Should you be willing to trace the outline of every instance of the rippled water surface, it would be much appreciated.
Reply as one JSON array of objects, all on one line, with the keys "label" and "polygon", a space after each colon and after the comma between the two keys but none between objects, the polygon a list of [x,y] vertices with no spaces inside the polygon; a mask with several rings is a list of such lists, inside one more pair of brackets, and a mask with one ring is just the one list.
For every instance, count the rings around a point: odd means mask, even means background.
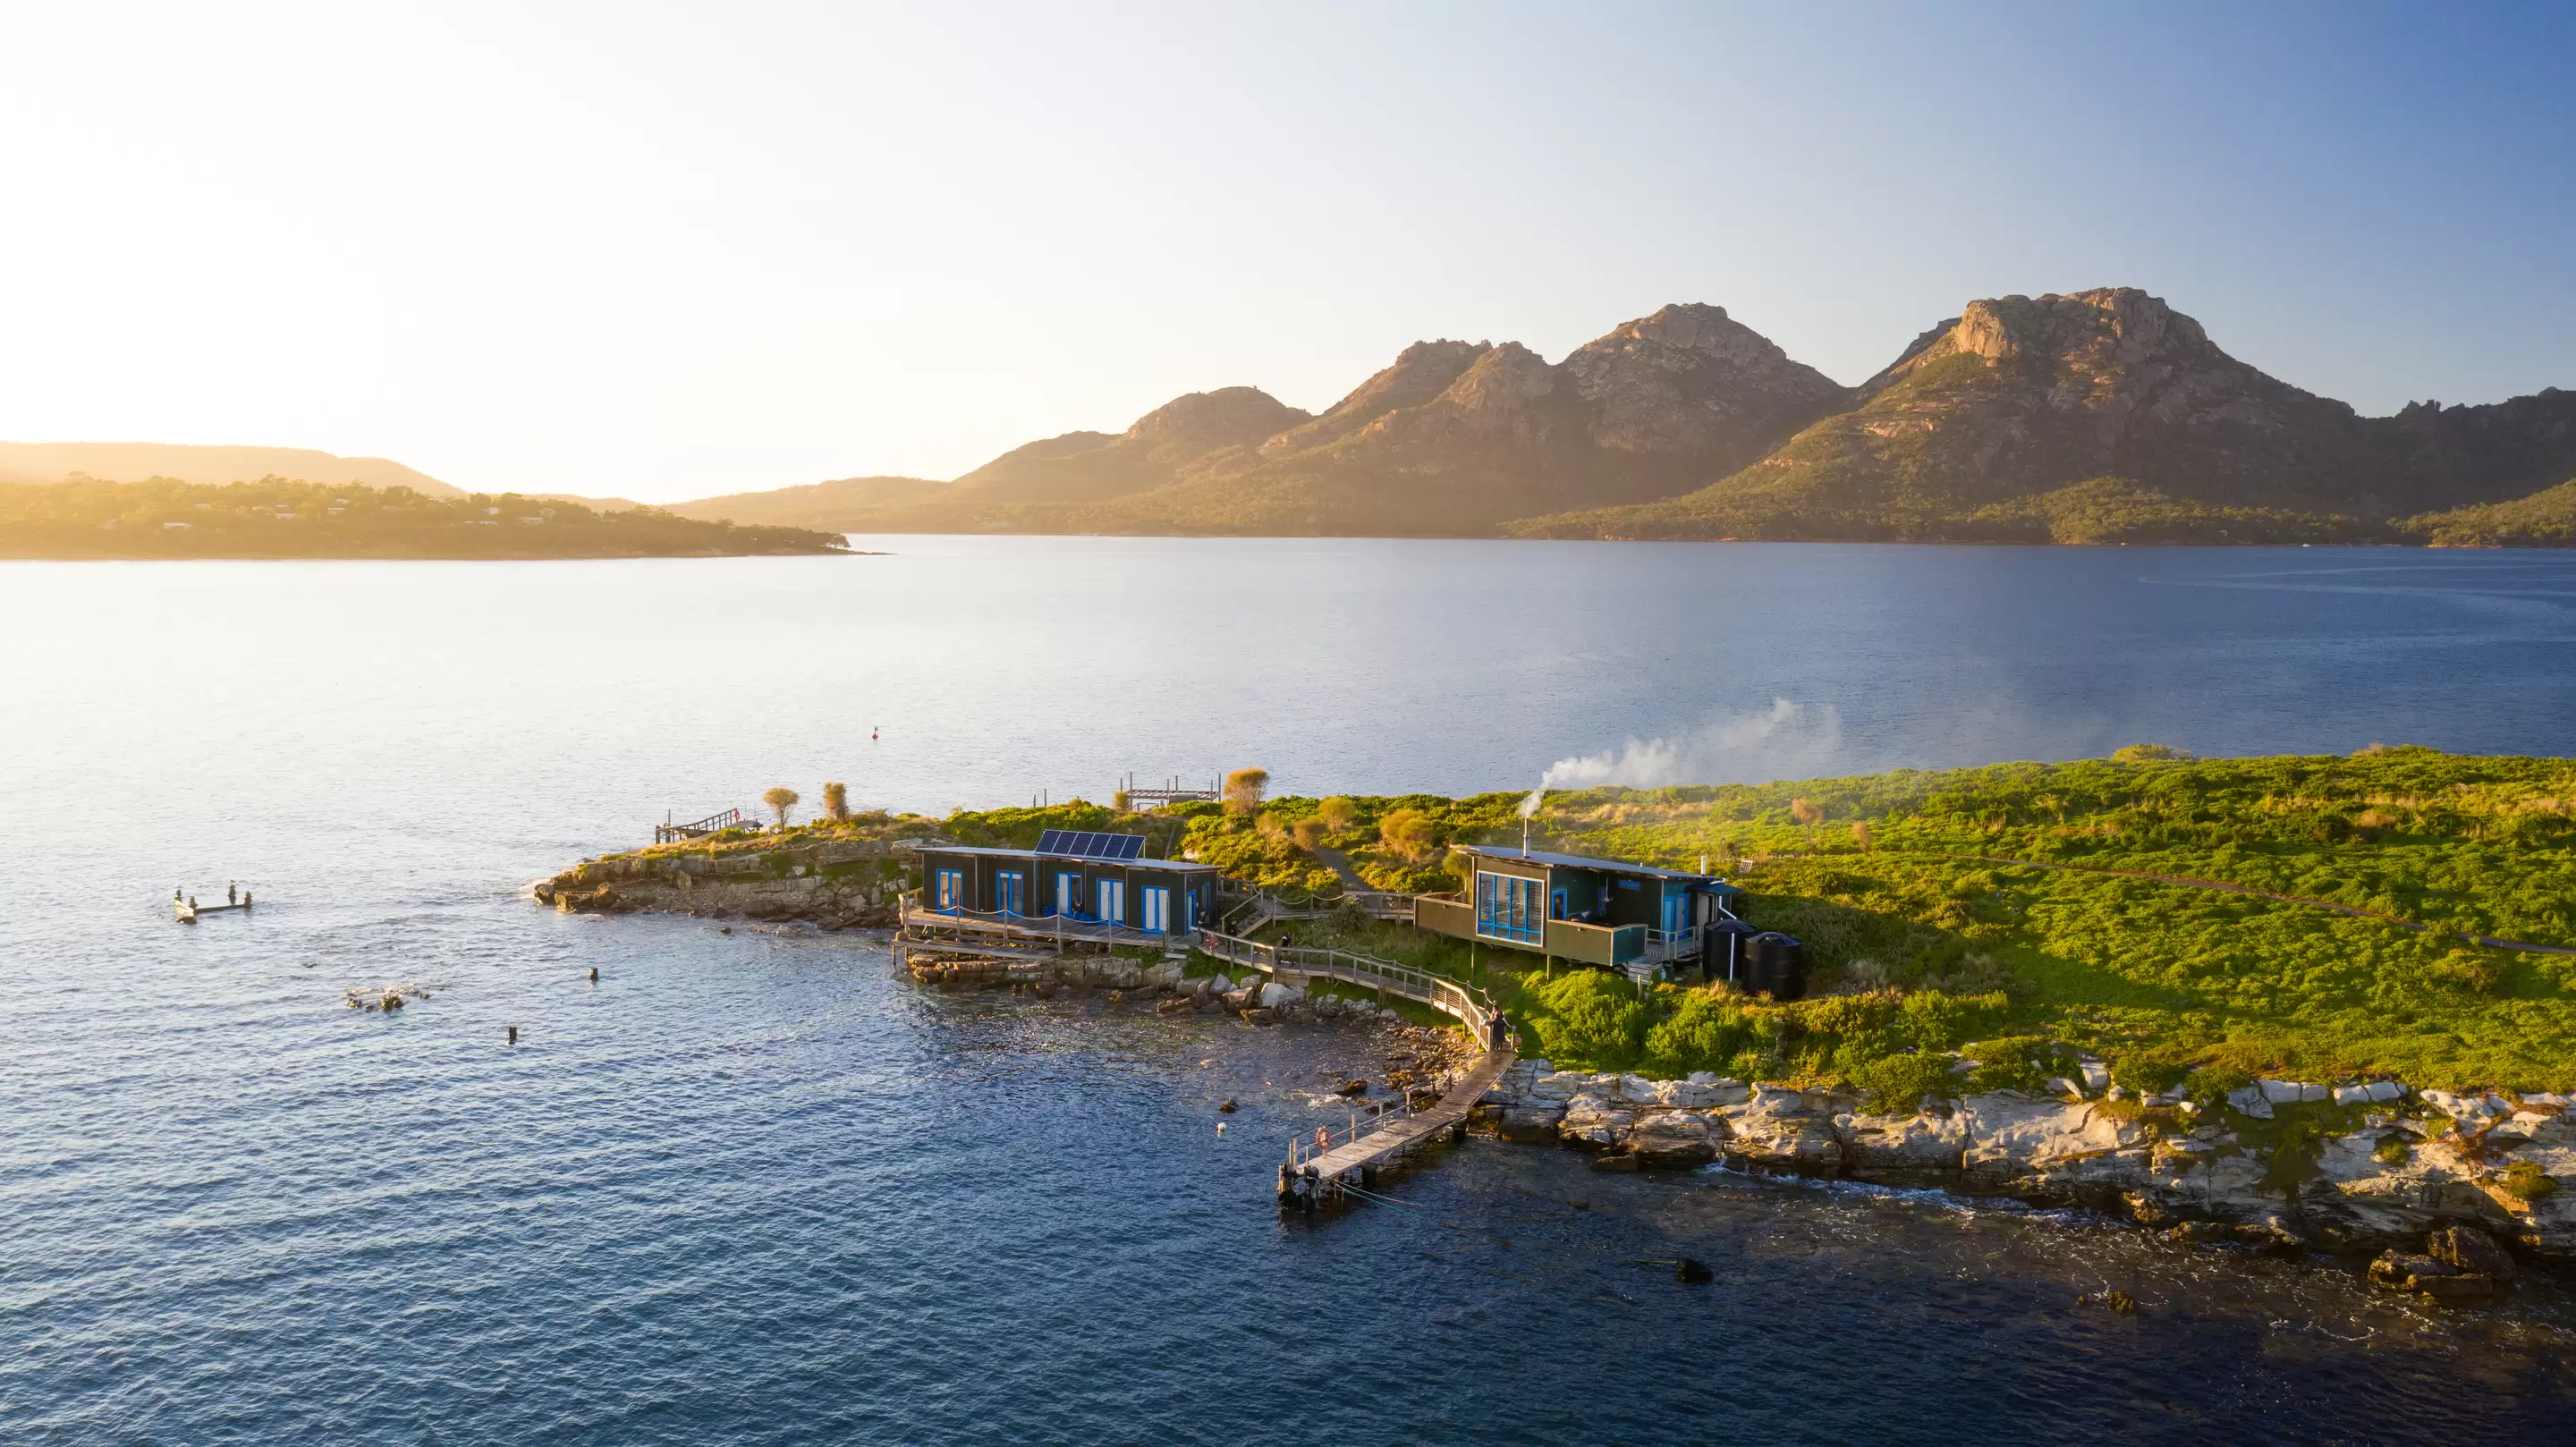
[{"label": "rippled water surface", "polygon": [[[2576,559],[2500,554],[889,539],[887,557],[606,564],[0,564],[0,1299],[0,1440],[37,1442],[2166,1441],[2564,1441],[2576,1404],[2576,1312],[2545,1282],[2498,1314],[2444,1317],[2371,1299],[2348,1265],[2178,1251],[2100,1222],[1879,1191],[1590,1174],[1571,1155],[1473,1141],[1403,1178],[1390,1205],[1311,1229],[1275,1220],[1267,1186],[1277,1142],[1315,1119],[1305,1089],[1374,1048],[1357,1033],[1171,1022],[1091,1005],[925,994],[896,979],[881,942],[663,919],[559,918],[524,900],[527,880],[683,817],[839,777],[862,802],[935,810],[1262,762],[1292,791],[1523,788],[1541,775],[1656,781],[2086,754],[2143,737],[2214,753],[2418,741],[2480,751],[2576,752]],[[228,876],[255,881],[258,912],[173,926],[169,889],[219,892]],[[432,994],[392,1018],[344,1009],[344,989],[403,980]],[[1717,1268],[1714,1286],[1682,1287],[1654,1263],[1690,1253]],[[2140,1299],[2131,1318],[2075,1303],[2109,1286]],[[1220,1138],[1213,1104],[1246,1102]]]}]

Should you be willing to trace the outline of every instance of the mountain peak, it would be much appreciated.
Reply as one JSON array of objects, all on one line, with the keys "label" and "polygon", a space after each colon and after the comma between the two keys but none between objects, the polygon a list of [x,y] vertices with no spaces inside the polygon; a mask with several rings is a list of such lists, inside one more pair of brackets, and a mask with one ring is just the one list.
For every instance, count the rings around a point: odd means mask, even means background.
[{"label": "mountain peak", "polygon": [[1595,443],[1630,453],[1693,458],[1728,472],[1845,398],[1846,390],[1712,304],[1670,304],[1645,317],[1628,322],[1571,353],[1560,367],[1593,414],[1591,434]]},{"label": "mountain peak", "polygon": [[2132,363],[2168,350],[2214,351],[2199,323],[2173,309],[2162,299],[2135,288],[2101,288],[2067,295],[2047,294],[2035,299],[2018,295],[1969,302],[1950,332],[1954,350],[1995,362],[2026,355],[2062,356],[2077,351],[2099,351],[2107,363]]},{"label": "mountain peak", "polygon": [[1250,445],[1308,420],[1310,414],[1282,403],[1257,387],[1232,386],[1180,396],[1138,419],[1123,435],[1126,441],[1144,446],[1151,454],[1171,448],[1175,463],[1224,447]]}]

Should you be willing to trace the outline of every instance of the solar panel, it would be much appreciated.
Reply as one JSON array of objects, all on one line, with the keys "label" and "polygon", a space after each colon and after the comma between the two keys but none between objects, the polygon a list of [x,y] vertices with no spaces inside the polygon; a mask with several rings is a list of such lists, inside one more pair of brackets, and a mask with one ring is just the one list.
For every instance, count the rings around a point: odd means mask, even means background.
[{"label": "solar panel", "polygon": [[1057,856],[1113,860],[1139,859],[1146,836],[1129,834],[1049,829],[1042,832],[1038,853]]}]

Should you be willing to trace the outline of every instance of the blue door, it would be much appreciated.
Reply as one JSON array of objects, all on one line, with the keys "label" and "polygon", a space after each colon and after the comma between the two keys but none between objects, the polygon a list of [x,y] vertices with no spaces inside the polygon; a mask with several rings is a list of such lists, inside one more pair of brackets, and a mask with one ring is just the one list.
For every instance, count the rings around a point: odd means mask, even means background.
[{"label": "blue door", "polygon": [[1080,912],[1079,875],[1061,872],[1056,875],[1056,913],[1065,916],[1078,916]]},{"label": "blue door", "polygon": [[1164,887],[1148,886],[1141,889],[1142,920],[1141,928],[1148,932],[1165,933],[1170,929],[1169,908],[1170,890]]},{"label": "blue door", "polygon": [[961,907],[963,900],[963,878],[961,870],[939,870],[935,876],[934,908],[943,911],[955,911]]},{"label": "blue door", "polygon": [[1017,916],[1023,913],[1023,892],[1024,876],[1017,872],[1002,872],[997,875],[996,886],[996,908],[1004,915]]},{"label": "blue door", "polygon": [[1113,924],[1122,924],[1125,919],[1124,881],[1103,879],[1097,883],[1098,918],[1102,921]]}]

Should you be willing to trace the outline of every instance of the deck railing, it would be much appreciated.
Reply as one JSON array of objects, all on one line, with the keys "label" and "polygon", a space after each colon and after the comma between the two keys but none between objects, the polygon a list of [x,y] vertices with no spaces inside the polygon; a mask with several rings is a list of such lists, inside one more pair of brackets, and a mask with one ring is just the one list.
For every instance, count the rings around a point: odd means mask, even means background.
[{"label": "deck railing", "polygon": [[1150,931],[1118,922],[1073,915],[1034,916],[1000,912],[931,908],[920,903],[921,890],[906,891],[899,899],[899,921],[905,933],[947,931],[960,935],[977,934],[1045,944],[1075,943],[1164,947],[1189,939],[1186,931]]},{"label": "deck railing", "polygon": [[1502,1013],[1480,989],[1414,967],[1338,949],[1274,945],[1207,930],[1199,931],[1198,949],[1216,958],[1253,967],[1275,975],[1282,972],[1330,978],[1418,1000],[1460,1020],[1482,1042],[1489,1037],[1491,1024]]},{"label": "deck railing", "polygon": [[1338,1146],[1350,1143],[1398,1121],[1411,1119],[1414,1114],[1409,1090],[1403,1097],[1352,1108],[1344,1127],[1318,1126],[1312,1135],[1291,1136],[1287,1161],[1292,1173]]},{"label": "deck railing", "polygon": [[656,844],[682,841],[701,837],[744,825],[741,812],[737,807],[688,824],[663,824],[655,826],[655,840]]}]

